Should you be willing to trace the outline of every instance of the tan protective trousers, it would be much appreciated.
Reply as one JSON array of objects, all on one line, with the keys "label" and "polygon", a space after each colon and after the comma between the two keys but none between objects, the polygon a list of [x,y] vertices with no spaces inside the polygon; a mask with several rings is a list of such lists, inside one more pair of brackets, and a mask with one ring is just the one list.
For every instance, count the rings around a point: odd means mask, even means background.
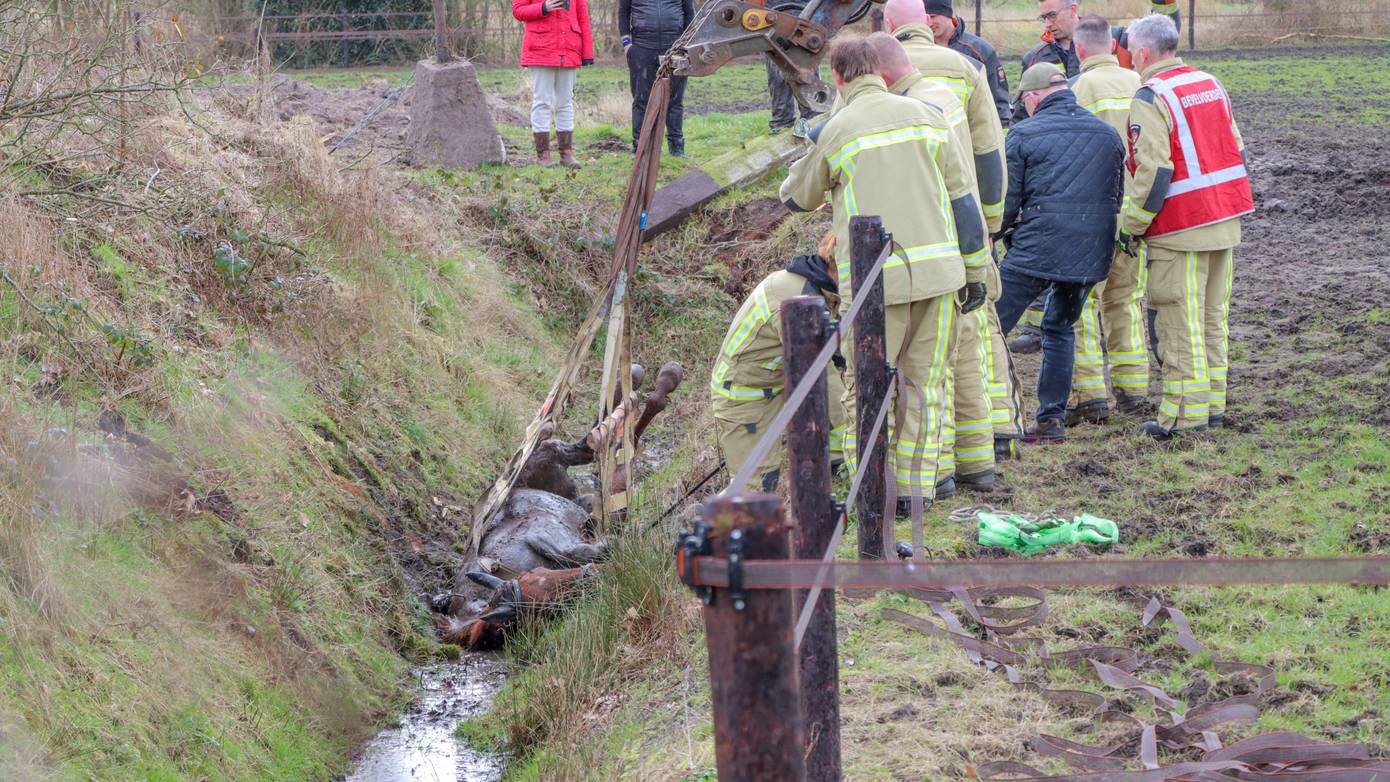
[{"label": "tan protective trousers", "polygon": [[1108,399],[1104,373],[1108,357],[1111,384],[1114,388],[1142,398],[1147,394],[1149,377],[1148,354],[1144,339],[1144,310],[1141,305],[1147,281],[1146,266],[1140,259],[1117,250],[1107,279],[1093,286],[1075,326],[1075,361],[1073,373],[1072,404]]},{"label": "tan protective trousers", "polygon": [[[832,462],[844,459],[844,439],[848,430],[848,420],[844,405],[846,382],[840,371],[832,364],[827,367],[827,384],[831,430],[829,440],[830,457]],[[850,345],[846,344],[845,349],[852,350]]]},{"label": "tan protective trousers", "polygon": [[[716,433],[728,473],[732,476],[741,468],[775,416],[782,409],[783,395],[779,394],[770,399],[756,400],[730,400],[716,396],[712,405],[712,413],[715,421]],[[755,491],[761,487],[763,476],[780,468],[784,448],[779,446],[771,449],[762,462],[751,483]]]},{"label": "tan protective trousers", "polygon": [[[950,410],[949,395],[951,369],[955,359],[958,306],[954,292],[933,298],[885,307],[886,352],[890,362],[896,362],[910,323],[914,326],[914,337],[898,370],[918,386],[903,391],[908,413],[901,431],[893,431],[895,408],[889,410],[887,421],[890,428],[888,470],[895,476],[899,496],[909,496],[915,491],[927,499],[934,499],[935,483],[946,475],[938,475],[938,460]],[[850,366],[845,375],[845,410],[848,424],[844,440],[846,462],[852,472],[857,466],[857,405],[852,350],[845,353]],[[852,336],[847,336],[847,344],[852,344]]]},{"label": "tan protective trousers", "polygon": [[1003,291],[997,260],[991,263],[990,273],[987,277],[987,302],[984,307],[988,330],[988,340],[983,344],[988,356],[987,392],[990,398],[992,410],[991,416],[994,437],[1010,439],[1021,439],[1024,435],[1021,400],[1019,383],[996,310],[996,303]]},{"label": "tan protective trousers", "polygon": [[1180,251],[1146,245],[1141,258],[1148,263],[1149,306],[1156,310],[1155,328],[1162,370],[1163,390],[1157,421],[1167,430],[1185,429],[1207,425],[1209,415],[1223,415],[1226,407],[1229,333],[1228,321],[1233,280],[1233,249],[1209,251]]},{"label": "tan protective trousers", "polygon": [[943,438],[938,481],[953,474],[976,475],[994,467],[994,429],[991,400],[987,388],[990,365],[988,320],[986,312],[993,307],[987,302],[979,308],[959,316],[958,343],[948,391],[950,415]]},{"label": "tan protective trousers", "polygon": [[[759,440],[783,405],[783,393],[769,399],[755,400],[731,400],[715,396],[712,405],[712,414],[715,420],[716,434],[728,471],[732,475],[744,464]],[[845,415],[843,404],[844,382],[839,371],[832,365],[827,367],[827,385],[829,416],[831,425],[830,444],[831,460],[842,459]],[[772,449],[764,459],[756,475],[761,483],[761,476],[779,468],[784,448],[780,446]]]}]

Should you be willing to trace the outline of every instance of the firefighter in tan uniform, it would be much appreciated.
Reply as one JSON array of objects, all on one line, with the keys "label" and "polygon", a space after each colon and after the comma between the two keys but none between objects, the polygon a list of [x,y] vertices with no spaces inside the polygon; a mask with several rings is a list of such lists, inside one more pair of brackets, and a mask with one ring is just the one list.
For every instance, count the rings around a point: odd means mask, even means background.
[{"label": "firefighter in tan uniform", "polygon": [[[929,17],[921,0],[888,0],[884,8],[885,25],[902,44],[912,63],[927,79],[950,89],[962,104],[967,121],[982,206],[991,235],[999,231],[1007,180],[1003,144],[1003,129],[994,106],[983,71],[967,58],[948,48],[936,44]],[[996,312],[992,305],[986,313],[989,339],[985,347],[989,360],[987,388],[991,401],[996,460],[1018,456],[1017,443],[1024,435],[1018,382]],[[992,262],[987,281],[988,300],[993,306],[1002,291],[996,264]]]},{"label": "firefighter in tan uniform", "polygon": [[[1110,412],[1105,381],[1105,366],[1107,358],[1117,409],[1127,415],[1149,413],[1147,397],[1148,381],[1148,354],[1144,338],[1144,312],[1141,304],[1145,286],[1144,267],[1138,260],[1117,248],[1108,278],[1093,287],[1075,327],[1076,341],[1072,402],[1067,417],[1068,426],[1084,421],[1097,423],[1108,418]],[[1072,39],[1077,54],[1081,59],[1080,74],[1071,81],[1077,103],[1113,127],[1123,140],[1127,137],[1131,99],[1142,83],[1137,73],[1120,65],[1117,56],[1110,53],[1112,40],[1110,23],[1098,16],[1086,16],[1075,26]]]},{"label": "firefighter in tan uniform", "polygon": [[[949,122],[941,111],[920,101],[888,93],[882,77],[878,53],[866,39],[853,35],[837,37],[831,50],[831,66],[845,106],[812,132],[813,146],[791,169],[779,192],[792,211],[808,211],[830,202],[837,241],[835,252],[844,309],[852,298],[848,234],[850,217],[860,214],[880,216],[898,248],[884,268],[887,350],[891,357],[903,356],[897,370],[921,389],[926,401],[924,411],[914,403],[902,429],[892,434],[891,460],[899,493],[932,499],[947,411],[947,396],[959,313],[983,305],[989,256],[985,228],[969,182],[970,154],[951,142]],[[846,421],[855,421],[857,408],[851,371],[846,373]],[[853,467],[857,443],[852,426],[846,434],[846,463]],[[964,305],[955,297],[965,288]]]},{"label": "firefighter in tan uniform", "polygon": [[1241,216],[1253,212],[1253,199],[1245,165],[1243,144],[1226,91],[1214,77],[1183,63],[1177,56],[1178,29],[1169,18],[1153,14],[1129,26],[1130,51],[1144,81],[1131,106],[1128,132],[1129,154],[1119,244],[1148,265],[1148,305],[1156,311],[1155,328],[1164,387],[1156,421],[1145,422],[1141,430],[1157,439],[1168,439],[1176,432],[1223,426],[1227,395],[1228,318],[1233,274],[1233,250],[1241,239]]},{"label": "firefighter in tan uniform", "polygon": [[[936,497],[942,499],[953,495],[957,488],[985,491],[993,489],[995,462],[992,402],[988,388],[991,363],[991,344],[989,338],[989,316],[997,320],[992,302],[988,302],[959,318],[958,343],[951,379],[951,413],[943,438]],[[881,72],[890,92],[919,100],[943,111],[950,127],[951,141],[963,149],[970,148],[970,134],[963,107],[952,90],[940,83],[927,79],[914,67],[901,43],[888,33],[874,33],[868,37],[880,57]],[[976,174],[972,169],[968,175],[973,193],[979,198]],[[998,277],[990,258],[990,277]]]},{"label": "firefighter in tan uniform", "polygon": [[[837,298],[836,270],[828,258],[833,247],[833,237],[821,243],[820,254],[796,257],[786,269],[775,272],[764,279],[745,300],[731,324],[722,345],[711,376],[712,413],[716,423],[718,439],[729,473],[737,473],[782,406],[783,358],[780,311],[781,303],[792,296],[819,295],[834,303]],[[778,483],[781,449],[772,449],[765,458],[758,473],[762,491],[773,491]],[[832,410],[840,405],[833,380],[838,379],[838,371],[832,368],[829,372],[831,383]]]}]

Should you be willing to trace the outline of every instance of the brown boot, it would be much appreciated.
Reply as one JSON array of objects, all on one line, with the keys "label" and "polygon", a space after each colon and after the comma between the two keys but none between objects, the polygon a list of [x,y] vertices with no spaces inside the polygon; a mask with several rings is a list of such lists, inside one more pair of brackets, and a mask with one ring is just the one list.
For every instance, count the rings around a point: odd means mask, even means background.
[{"label": "brown boot", "polygon": [[573,141],[573,135],[572,131],[556,131],[557,143],[557,147],[560,153],[560,164],[568,168],[577,169],[582,166],[575,160],[572,147]]},{"label": "brown boot", "polygon": [[551,157],[549,149],[549,132],[533,132],[533,137],[537,155],[537,163],[544,167],[552,167],[556,165],[555,161]]}]

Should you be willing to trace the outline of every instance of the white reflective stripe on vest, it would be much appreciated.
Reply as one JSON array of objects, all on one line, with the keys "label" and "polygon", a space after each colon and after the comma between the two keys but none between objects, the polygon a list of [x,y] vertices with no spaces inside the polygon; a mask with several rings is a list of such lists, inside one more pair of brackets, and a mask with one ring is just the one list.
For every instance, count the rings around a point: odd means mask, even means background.
[{"label": "white reflective stripe on vest", "polygon": [[[1195,143],[1180,97],[1175,93],[1175,88],[1208,81],[1222,92],[1222,100],[1226,107],[1228,116],[1232,113],[1228,97],[1215,79],[1203,71],[1194,71],[1167,79],[1156,77],[1148,84],[1167,106],[1182,149],[1187,176],[1180,180],[1175,179],[1167,192],[1170,196],[1225,182],[1240,177],[1234,176],[1214,181],[1197,182],[1207,177],[1232,171],[1235,167],[1208,174],[1202,170]],[[1245,167],[1239,166],[1243,176]]]},{"label": "white reflective stripe on vest", "polygon": [[1170,197],[1248,177],[1247,176],[1247,168],[1242,164],[1213,172],[1187,178],[1173,183],[1168,189],[1167,196]]}]

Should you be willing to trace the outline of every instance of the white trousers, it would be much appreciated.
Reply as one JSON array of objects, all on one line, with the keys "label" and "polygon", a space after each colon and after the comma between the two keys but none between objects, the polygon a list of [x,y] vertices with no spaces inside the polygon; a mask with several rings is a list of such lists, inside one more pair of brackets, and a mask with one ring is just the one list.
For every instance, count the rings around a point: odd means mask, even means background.
[{"label": "white trousers", "polygon": [[552,117],[554,130],[564,132],[574,130],[574,108],[573,95],[578,68],[569,67],[528,66],[532,86],[531,125],[534,133],[548,133],[552,128]]}]

